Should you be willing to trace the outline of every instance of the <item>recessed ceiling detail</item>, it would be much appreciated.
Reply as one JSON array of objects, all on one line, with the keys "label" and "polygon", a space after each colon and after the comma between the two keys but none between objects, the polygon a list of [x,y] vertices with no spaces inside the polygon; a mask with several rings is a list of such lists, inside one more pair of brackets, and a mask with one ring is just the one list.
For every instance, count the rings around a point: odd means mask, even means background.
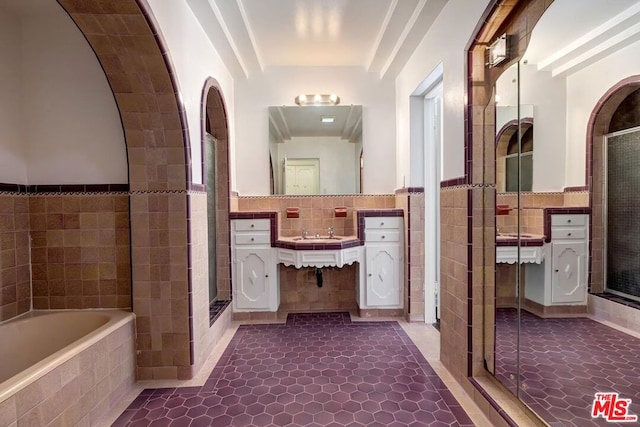
[{"label": "recessed ceiling detail", "polygon": [[233,75],[248,77],[254,73],[260,73],[267,67],[310,66],[362,67],[371,72],[378,72],[381,77],[397,74],[444,6],[447,0],[280,0],[276,2],[261,0],[187,0],[192,10]]}]

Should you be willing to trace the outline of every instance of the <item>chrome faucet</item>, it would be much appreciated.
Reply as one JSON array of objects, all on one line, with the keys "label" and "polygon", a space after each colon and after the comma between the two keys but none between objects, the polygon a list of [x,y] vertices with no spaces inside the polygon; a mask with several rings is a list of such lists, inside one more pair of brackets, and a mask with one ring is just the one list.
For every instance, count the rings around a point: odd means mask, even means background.
[{"label": "chrome faucet", "polygon": [[302,230],[302,239],[306,239],[308,234],[307,230],[304,227]]},{"label": "chrome faucet", "polygon": [[328,235],[330,239],[334,238],[334,229],[333,227],[329,227],[328,230]]}]

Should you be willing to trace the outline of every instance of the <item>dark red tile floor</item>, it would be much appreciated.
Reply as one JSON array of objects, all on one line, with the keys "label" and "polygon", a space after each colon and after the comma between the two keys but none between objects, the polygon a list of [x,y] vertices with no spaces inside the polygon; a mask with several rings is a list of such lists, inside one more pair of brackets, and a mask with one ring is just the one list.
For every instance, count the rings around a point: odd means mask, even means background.
[{"label": "dark red tile floor", "polygon": [[290,314],[285,325],[244,325],[240,327],[204,385],[199,387],[144,390],[115,422],[114,426],[351,426],[473,426],[472,422],[456,400],[397,322],[352,322],[348,313]]},{"label": "dark red tile floor", "polygon": [[[630,425],[610,423],[601,418],[591,419],[592,403],[596,392],[618,392],[622,398],[631,399],[630,412],[640,416],[640,340],[634,337],[587,318],[560,318],[544,319],[522,310],[520,333],[520,371],[522,387],[520,394],[523,401],[528,405],[551,426],[567,427]],[[498,309],[496,320],[496,377],[515,393],[516,384],[516,344],[517,318],[515,309]]]}]

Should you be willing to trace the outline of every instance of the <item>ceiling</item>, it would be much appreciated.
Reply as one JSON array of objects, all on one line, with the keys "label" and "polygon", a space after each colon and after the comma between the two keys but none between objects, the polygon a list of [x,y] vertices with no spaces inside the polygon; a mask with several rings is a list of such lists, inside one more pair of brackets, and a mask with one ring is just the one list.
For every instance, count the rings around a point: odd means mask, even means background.
[{"label": "ceiling", "polygon": [[362,67],[371,72],[379,73],[380,77],[397,75],[448,0],[186,0],[225,63],[235,77],[248,77],[269,67],[298,66],[317,66]]},{"label": "ceiling", "polygon": [[613,1],[591,0],[580,0],[579,19],[576,19],[576,0],[555,0],[545,12],[532,31],[530,43],[524,57],[530,64],[537,64],[538,69],[550,71],[555,76],[573,73],[611,53],[640,39],[640,0],[617,0]]},{"label": "ceiling", "polygon": [[[269,107],[269,113],[270,131],[278,142],[283,142],[298,137],[330,137],[339,138],[351,142],[357,142],[362,132],[362,105],[350,105],[348,106],[311,106],[305,107],[287,106]],[[322,117],[331,117],[335,120],[331,123],[322,123]]]}]

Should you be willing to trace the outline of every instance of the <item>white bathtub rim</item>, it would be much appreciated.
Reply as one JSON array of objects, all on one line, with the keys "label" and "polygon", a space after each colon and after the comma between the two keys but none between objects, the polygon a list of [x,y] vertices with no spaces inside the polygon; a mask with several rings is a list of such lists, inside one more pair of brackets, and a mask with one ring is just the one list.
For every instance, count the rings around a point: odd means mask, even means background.
[{"label": "white bathtub rim", "polygon": [[16,394],[21,390],[43,377],[75,356],[106,337],[123,326],[135,319],[134,312],[112,309],[92,309],[90,310],[34,310],[11,320],[16,321],[42,315],[60,313],[85,313],[90,312],[108,315],[110,318],[106,324],[82,337],[45,358],[21,373],[11,378],[0,384],[0,404]]}]

